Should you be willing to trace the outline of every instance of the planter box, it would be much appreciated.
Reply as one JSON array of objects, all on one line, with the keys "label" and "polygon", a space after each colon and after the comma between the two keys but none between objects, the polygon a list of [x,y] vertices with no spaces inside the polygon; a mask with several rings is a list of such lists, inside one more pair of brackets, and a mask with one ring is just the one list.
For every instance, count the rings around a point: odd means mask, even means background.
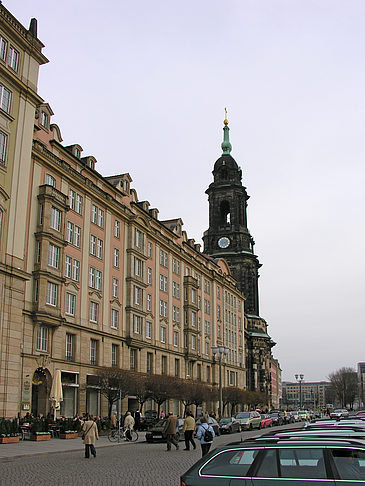
[{"label": "planter box", "polygon": [[76,432],[74,433],[60,433],[60,439],[74,439],[78,438],[78,433]]},{"label": "planter box", "polygon": [[51,434],[43,434],[41,435],[32,435],[30,436],[30,440],[35,441],[45,441],[50,440],[51,436]]},{"label": "planter box", "polygon": [[11,443],[18,443],[19,441],[19,436],[15,436],[13,437],[1,437],[0,439],[0,443],[4,444]]}]

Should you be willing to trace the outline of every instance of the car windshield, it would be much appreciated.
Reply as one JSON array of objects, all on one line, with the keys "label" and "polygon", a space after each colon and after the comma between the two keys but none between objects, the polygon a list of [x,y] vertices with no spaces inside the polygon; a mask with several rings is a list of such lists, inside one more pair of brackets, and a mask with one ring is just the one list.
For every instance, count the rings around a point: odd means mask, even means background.
[{"label": "car windshield", "polygon": [[156,427],[163,426],[165,424],[166,420],[167,419],[162,419],[158,421],[155,425]]},{"label": "car windshield", "polygon": [[221,420],[220,418],[220,423],[227,423],[231,422],[231,419],[229,418],[222,418]]},{"label": "car windshield", "polygon": [[277,417],[279,414],[277,412],[269,414],[272,416],[270,417]]},{"label": "car windshield", "polygon": [[249,416],[250,416],[248,412],[244,412],[242,413],[238,413],[236,416],[236,418],[249,418]]}]

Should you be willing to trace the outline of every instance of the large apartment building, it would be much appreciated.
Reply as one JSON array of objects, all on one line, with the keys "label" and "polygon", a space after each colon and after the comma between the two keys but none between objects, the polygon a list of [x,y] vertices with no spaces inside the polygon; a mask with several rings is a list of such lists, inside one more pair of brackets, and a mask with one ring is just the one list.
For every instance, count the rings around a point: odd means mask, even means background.
[{"label": "large apartment building", "polygon": [[[0,416],[15,416],[18,412],[49,413],[51,405],[49,395],[55,371],[60,369],[63,388],[62,414],[69,416],[86,411],[99,415],[106,413],[107,408],[94,377],[102,367],[112,367],[139,372],[173,376],[218,385],[218,364],[212,354],[212,346],[223,345],[229,349],[223,364],[222,385],[246,388],[245,326],[244,296],[238,289],[225,260],[207,256],[200,251],[200,246],[186,235],[181,218],[161,222],[158,211],[146,201],[140,201],[129,173],[104,178],[97,170],[97,161],[92,155],[84,155],[80,144],[64,146],[60,129],[53,121],[52,108],[37,95],[38,66],[48,61],[41,52],[43,46],[37,38],[36,21],[32,20],[28,31],[5,8],[0,5],[1,79],[0,137],[2,156],[0,167],[1,253],[0,282],[1,299],[0,344],[1,358],[0,379]],[[176,412],[180,411],[177,403],[170,403]],[[126,398],[125,408],[132,404]]]}]

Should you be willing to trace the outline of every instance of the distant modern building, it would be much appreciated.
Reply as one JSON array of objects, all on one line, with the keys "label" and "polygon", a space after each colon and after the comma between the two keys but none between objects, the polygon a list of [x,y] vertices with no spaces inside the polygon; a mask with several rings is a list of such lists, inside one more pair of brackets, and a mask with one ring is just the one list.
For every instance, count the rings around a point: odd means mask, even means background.
[{"label": "distant modern building", "polygon": [[319,409],[325,409],[328,402],[328,392],[330,387],[330,383],[325,381],[315,382],[307,382],[303,381],[303,383],[283,382],[283,407],[291,409],[297,409],[301,406],[302,408]]}]

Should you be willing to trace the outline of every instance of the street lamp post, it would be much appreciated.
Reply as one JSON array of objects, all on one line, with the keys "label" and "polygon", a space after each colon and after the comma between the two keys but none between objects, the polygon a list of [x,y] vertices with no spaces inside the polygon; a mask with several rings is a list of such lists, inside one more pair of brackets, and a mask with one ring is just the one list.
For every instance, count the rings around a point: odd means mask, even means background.
[{"label": "street lamp post", "polygon": [[220,418],[221,418],[223,410],[223,403],[222,382],[222,361],[225,356],[227,356],[229,349],[225,346],[212,346],[212,351],[214,358],[217,356],[217,358],[219,366],[219,409],[218,414]]},{"label": "street lamp post", "polygon": [[302,383],[304,380],[304,375],[302,374],[295,374],[296,381],[299,383],[299,394],[300,410],[302,407]]}]

